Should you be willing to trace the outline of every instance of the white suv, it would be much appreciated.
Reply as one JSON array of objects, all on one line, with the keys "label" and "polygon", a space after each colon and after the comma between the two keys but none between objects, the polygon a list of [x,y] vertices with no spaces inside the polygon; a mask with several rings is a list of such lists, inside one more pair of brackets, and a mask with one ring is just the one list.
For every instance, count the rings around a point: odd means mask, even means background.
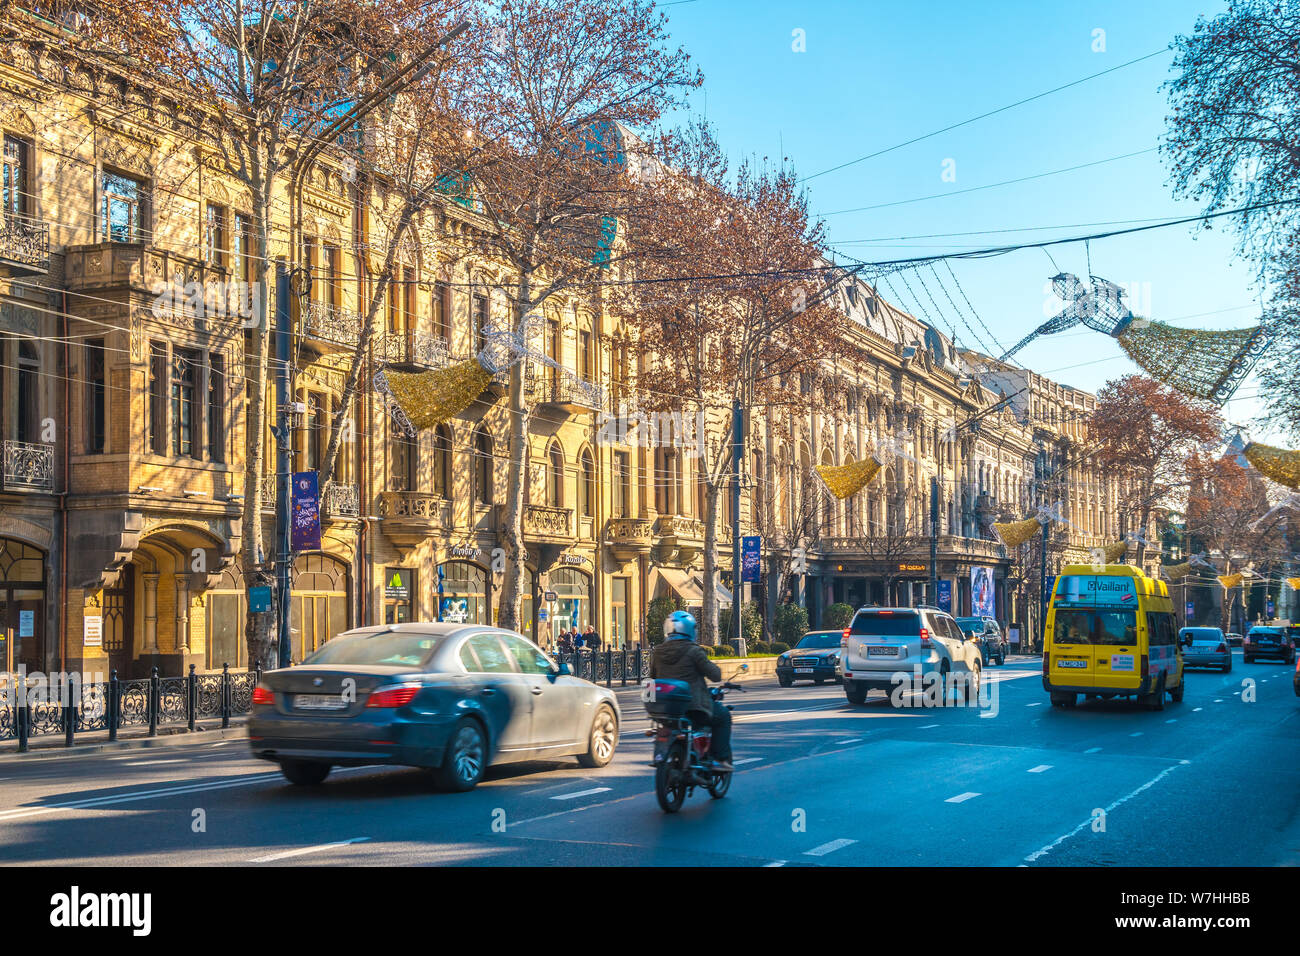
[{"label": "white suv", "polygon": [[922,676],[934,672],[942,674],[946,687],[949,676],[963,680],[968,701],[978,694],[982,657],[978,644],[964,634],[950,615],[937,609],[900,607],[896,608],[863,608],[858,610],[840,641],[844,691],[850,703],[863,704],[870,689],[889,691],[898,684],[895,675],[901,674],[912,681],[916,667],[920,667]]}]

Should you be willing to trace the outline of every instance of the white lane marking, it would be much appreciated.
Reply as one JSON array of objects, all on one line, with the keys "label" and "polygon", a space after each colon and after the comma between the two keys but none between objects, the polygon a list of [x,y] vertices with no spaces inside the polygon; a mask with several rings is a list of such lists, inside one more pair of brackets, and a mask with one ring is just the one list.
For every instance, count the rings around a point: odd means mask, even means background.
[{"label": "white lane marking", "polygon": [[835,741],[832,744],[845,745],[860,742],[865,738],[852,738],[847,740]]},{"label": "white lane marking", "polygon": [[1043,705],[1041,701],[1037,701],[1026,704],[1027,707],[1034,707]]},{"label": "white lane marking", "polygon": [[805,851],[805,855],[820,857],[856,843],[855,839],[840,838],[821,845],[812,849]]},{"label": "white lane marking", "polygon": [[[1065,841],[1093,824],[1094,818],[1090,817],[1081,823],[1073,830],[1059,837],[1051,843],[1043,847],[1024,858],[1026,863],[1031,863],[1045,855]],[[1104,812],[1108,814],[1119,806],[1151,787],[1182,764],[1167,767],[1154,777],[1139,787],[1104,808]]]},{"label": "white lane marking", "polygon": [[966,792],[946,799],[945,802],[954,803],[961,803],[979,796],[982,794],[975,792]]},{"label": "white lane marking", "polygon": [[763,757],[751,757],[733,761],[733,766],[737,766],[757,762],[763,760]]},{"label": "white lane marking", "polygon": [[1193,709],[1193,712],[1198,712],[1202,711],[1203,707],[1197,707]]},{"label": "white lane marking", "polygon": [[170,764],[184,762],[184,758],[173,758],[169,759],[148,760],[128,762],[123,765],[131,767],[140,766],[150,766],[166,764]]},{"label": "white lane marking", "polygon": [[1033,773],[1041,773],[1046,771],[1052,768],[1052,765],[1039,765],[1030,769],[1026,772]]},{"label": "white lane marking", "polygon": [[342,841],[278,853],[251,859],[249,863],[265,863],[314,853],[368,841],[369,837],[359,837]]},{"label": "white lane marking", "polygon": [[786,861],[782,860],[777,860],[764,864],[764,868],[781,867],[785,866]]},{"label": "white lane marking", "polygon": [[925,725],[918,729],[930,729],[935,728],[940,726],[940,724],[935,724]]},{"label": "white lane marking", "polygon": [[1216,703],[1223,702],[1223,699],[1215,699],[1214,702]]},{"label": "white lane marking", "polygon": [[1132,737],[1139,737],[1143,735],[1143,732],[1138,731],[1140,732],[1135,732],[1130,734],[1129,736]]},{"label": "white lane marking", "polygon": [[1177,718],[1172,718],[1165,721],[1166,724],[1171,724],[1177,721]]},{"label": "white lane marking", "polygon": [[600,793],[607,792],[612,788],[606,787],[598,787],[572,793],[553,796],[549,799],[556,800],[566,800],[575,799]]},{"label": "white lane marking", "polygon": [[1086,754],[1090,754],[1099,752],[1103,749],[1100,747],[1093,747],[1083,752]]},{"label": "white lane marking", "polygon": [[[0,810],[0,822],[64,810],[90,809],[158,797],[164,797],[257,785],[280,778],[279,772],[270,772],[223,781],[158,788],[144,791],[79,800],[34,807],[23,807]],[[370,769],[379,765],[368,765],[363,767],[336,768],[334,774]]]}]

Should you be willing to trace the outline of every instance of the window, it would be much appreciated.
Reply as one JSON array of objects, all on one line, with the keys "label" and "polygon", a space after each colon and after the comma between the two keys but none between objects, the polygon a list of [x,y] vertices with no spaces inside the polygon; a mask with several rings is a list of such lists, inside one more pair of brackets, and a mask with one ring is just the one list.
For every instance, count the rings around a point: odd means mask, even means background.
[{"label": "window", "polygon": [[209,202],[205,209],[204,232],[204,259],[211,264],[222,266],[226,264],[227,244],[227,228],[228,212],[225,206]]},{"label": "window", "polygon": [[436,428],[434,436],[433,463],[433,484],[432,491],[434,495],[444,498],[449,498],[451,494],[451,467],[452,449],[451,434],[446,425],[441,425]]},{"label": "window", "polygon": [[564,497],[563,489],[564,477],[564,463],[562,450],[558,442],[552,442],[549,451],[548,457],[546,498],[548,506],[556,508],[563,507]]},{"label": "window", "polygon": [[226,384],[224,355],[219,352],[209,352],[209,361],[207,400],[207,435],[209,460],[220,463],[225,461],[225,390]]},{"label": "window", "polygon": [[436,282],[433,290],[431,308],[434,335],[445,342],[450,342],[450,289],[446,282]]},{"label": "window", "polygon": [[502,634],[501,638],[511,655],[519,672],[526,674],[545,675],[551,673],[551,664],[546,655],[521,638],[508,634]]},{"label": "window", "polygon": [[313,236],[303,235],[302,266],[307,270],[312,279],[311,297],[313,301],[320,301],[324,298],[325,286],[318,271],[318,251],[319,243]]},{"label": "window", "polygon": [[491,438],[481,426],[475,433],[474,446],[474,466],[473,471],[475,500],[482,504],[488,504],[492,502],[493,488],[493,448]]},{"label": "window", "polygon": [[596,509],[597,490],[594,460],[589,449],[584,449],[580,457],[580,508],[582,517],[594,517]]},{"label": "window", "polygon": [[471,636],[466,643],[478,665],[475,672],[480,673],[511,673],[515,672],[511,657],[507,655],[497,635],[492,633],[484,633]]},{"label": "window", "polygon": [[232,250],[233,260],[231,264],[237,278],[244,283],[251,282],[252,271],[251,228],[249,216],[237,213],[234,217],[232,238],[233,244]]},{"label": "window", "polygon": [[101,207],[102,227],[101,236],[105,241],[118,242],[139,242],[144,240],[144,210],[145,188],[143,182],[137,179],[105,170],[101,176],[102,203]]},{"label": "window", "polygon": [[631,475],[629,453],[616,450],[613,457],[614,473],[613,517],[631,517]]},{"label": "window", "polygon": [[5,134],[3,156],[3,214],[5,219],[20,218],[31,215],[31,206],[29,188],[29,172],[31,148],[26,141]]},{"label": "window", "polygon": [[200,457],[194,442],[198,371],[200,367],[198,354],[190,350],[179,350],[175,351],[171,377],[171,447],[173,456]]},{"label": "window", "polygon": [[592,347],[592,334],[589,330],[581,329],[578,335],[578,366],[577,371],[580,378],[587,381],[595,381],[596,377],[594,358],[594,353]]},{"label": "window", "polygon": [[551,316],[547,321],[547,332],[545,346],[545,354],[554,364],[548,365],[547,372],[548,381],[555,382],[560,374],[559,370],[556,366],[562,361],[562,350],[561,325],[557,318]]},{"label": "window", "polygon": [[39,355],[34,343],[25,340],[20,342],[18,350],[18,394],[17,441],[31,443],[37,442],[40,431],[39,399],[40,391],[40,366]]},{"label": "window", "polygon": [[100,453],[104,451],[105,443],[106,388],[104,339],[100,338],[86,340],[85,349],[86,433],[86,453]]},{"label": "window", "polygon": [[389,489],[393,491],[416,491],[418,484],[418,476],[417,472],[419,453],[418,438],[411,438],[402,432],[398,432],[392,450]]},{"label": "window", "polygon": [[626,646],[630,638],[628,631],[628,607],[630,591],[630,577],[614,577],[611,582],[611,622],[613,630],[610,643],[613,648],[621,648]]},{"label": "window", "polygon": [[1058,609],[1055,613],[1053,641],[1058,644],[1134,644],[1136,640],[1136,620],[1134,611],[1105,611]]},{"label": "window", "polygon": [[472,299],[472,316],[473,348],[475,355],[482,350],[486,342],[485,334],[487,330],[489,321],[488,314],[488,302],[485,296],[475,294]]},{"label": "window", "polygon": [[332,307],[337,308],[341,305],[341,288],[340,283],[341,253],[338,245],[324,244],[322,248],[322,268],[323,278],[320,301]]},{"label": "window", "polygon": [[329,430],[328,411],[328,398],[322,394],[310,393],[306,396],[307,411],[304,424],[303,447],[306,471],[319,471],[323,463]]}]

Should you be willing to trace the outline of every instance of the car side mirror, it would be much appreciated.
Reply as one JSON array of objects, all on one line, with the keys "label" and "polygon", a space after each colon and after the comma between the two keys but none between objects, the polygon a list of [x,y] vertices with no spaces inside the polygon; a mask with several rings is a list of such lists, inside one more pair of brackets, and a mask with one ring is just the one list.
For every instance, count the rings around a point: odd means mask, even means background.
[{"label": "car side mirror", "polygon": [[571,671],[567,663],[567,662],[561,660],[554,671],[555,676],[564,676],[571,675]]},{"label": "car side mirror", "polygon": [[742,663],[739,670],[746,672],[749,670],[749,665],[746,663]]}]

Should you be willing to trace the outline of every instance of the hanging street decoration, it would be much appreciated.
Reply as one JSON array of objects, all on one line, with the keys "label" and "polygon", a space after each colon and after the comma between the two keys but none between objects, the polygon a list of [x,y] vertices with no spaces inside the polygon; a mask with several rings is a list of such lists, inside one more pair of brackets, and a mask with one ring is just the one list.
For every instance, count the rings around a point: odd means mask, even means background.
[{"label": "hanging street decoration", "polygon": [[1092,275],[1090,286],[1071,273],[1060,273],[1050,279],[1054,291],[1066,305],[1060,313],[1030,333],[1002,356],[1003,362],[1039,336],[1058,333],[1082,324],[1116,338],[1125,354],[1147,374],[1190,397],[1221,404],[1229,398],[1271,342],[1271,329],[1263,323],[1251,328],[1231,330],[1201,330],[1177,328],[1162,322],[1137,318],[1123,301],[1124,291],[1116,284]]},{"label": "hanging street decoration", "polygon": [[1255,442],[1249,442],[1241,453],[1257,470],[1270,479],[1294,490],[1300,490],[1300,451],[1283,449]]},{"label": "hanging street decoration", "polygon": [[1242,583],[1244,576],[1242,573],[1233,573],[1235,574],[1219,575],[1216,577],[1226,591]]},{"label": "hanging street decoration", "polygon": [[835,497],[842,500],[850,497],[871,482],[882,469],[884,463],[874,455],[863,460],[839,466],[822,465],[815,468],[814,472],[829,492]]},{"label": "hanging street decoration", "polygon": [[1163,566],[1162,570],[1167,579],[1172,582],[1180,580],[1189,574],[1191,567],[1191,563],[1187,562],[1179,564]]},{"label": "hanging street decoration", "polygon": [[1120,541],[1104,546],[1101,550],[1106,564],[1116,563],[1124,556],[1128,548],[1128,543],[1125,541]]},{"label": "hanging street decoration", "polygon": [[1285,579],[1287,584],[1294,590],[1300,591],[1300,577],[1289,577]]},{"label": "hanging street decoration", "polygon": [[992,527],[998,540],[1008,547],[1017,547],[1029,540],[1041,531],[1042,525],[1036,516],[1021,521],[1001,523],[994,523]]}]

